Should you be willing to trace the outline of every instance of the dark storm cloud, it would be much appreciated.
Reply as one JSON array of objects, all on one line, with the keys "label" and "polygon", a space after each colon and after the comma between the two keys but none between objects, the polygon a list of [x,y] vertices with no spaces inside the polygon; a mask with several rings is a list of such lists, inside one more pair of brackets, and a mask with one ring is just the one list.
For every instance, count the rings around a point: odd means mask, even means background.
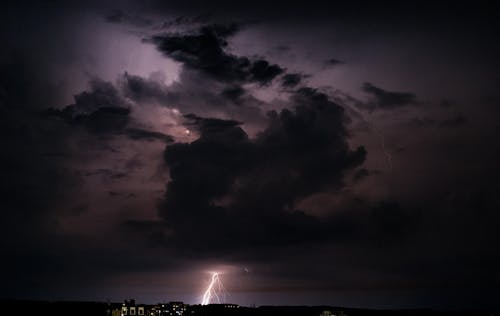
[{"label": "dark storm cloud", "polygon": [[86,127],[90,132],[99,133],[109,133],[122,131],[128,125],[130,110],[124,100],[118,95],[118,91],[111,83],[102,81],[91,80],[91,92],[85,91],[74,96],[75,103],[67,106],[61,109],[50,108],[41,112],[42,116],[59,118],[72,125]]},{"label": "dark storm cloud", "polygon": [[284,72],[282,68],[275,64],[271,64],[265,60],[261,59],[261,60],[254,61],[249,70],[250,76],[250,80],[258,82],[262,84],[269,84],[275,77]]},{"label": "dark storm cloud", "polygon": [[[174,139],[169,135],[154,131],[146,130],[142,128],[131,127],[132,119],[130,118],[131,108],[131,104],[123,98],[119,88],[125,88],[123,85],[118,88],[110,82],[104,81],[98,78],[93,78],[89,83],[90,87],[90,91],[84,91],[74,96],[74,104],[68,105],[61,109],[49,108],[40,112],[42,117],[61,119],[70,125],[83,127],[91,133],[102,134],[111,134],[124,135],[134,140],[160,140],[166,142],[170,142]],[[126,86],[128,94],[132,93],[136,99],[143,101],[146,98],[153,98],[160,94],[159,87],[156,83],[146,84],[142,84],[145,79],[138,77],[132,77],[129,85]],[[127,81],[129,77],[126,72],[124,76]]]},{"label": "dark storm cloud", "polygon": [[238,102],[245,93],[245,89],[243,88],[239,85],[235,85],[227,88],[222,91],[221,94],[222,96],[231,100],[234,102]]},{"label": "dark storm cloud", "polygon": [[340,106],[330,101],[326,95],[311,88],[302,88],[293,95],[293,109],[269,113],[269,126],[254,140],[250,140],[237,121],[205,118],[194,115],[186,115],[188,126],[198,128],[200,138],[191,143],[169,145],[165,152],[165,160],[170,169],[171,178],[160,214],[174,231],[170,241],[174,245],[182,239],[185,251],[199,250],[212,255],[222,249],[233,251],[239,249],[268,247],[325,238],[325,228],[317,219],[293,208],[295,202],[301,198],[327,187],[343,187],[343,172],[363,163],[365,156],[364,148],[350,151],[344,126],[346,118]]},{"label": "dark storm cloud", "polygon": [[412,93],[406,92],[398,92],[388,91],[375,86],[370,83],[366,82],[362,86],[363,91],[371,95],[375,99],[367,106],[373,110],[376,109],[392,109],[401,107],[409,105],[413,105],[417,103],[416,95]]},{"label": "dark storm cloud", "polygon": [[120,96],[118,91],[112,83],[96,78],[92,78],[89,83],[90,87],[90,91],[84,91],[74,96],[74,100],[75,102],[73,106],[76,114],[89,114],[100,108],[120,108],[126,103]]},{"label": "dark storm cloud", "polygon": [[140,102],[145,102],[158,101],[162,103],[169,103],[176,99],[175,94],[170,92],[165,85],[161,83],[157,80],[149,79],[134,75],[128,74],[126,71],[120,81],[120,88],[123,92],[126,97],[130,98],[135,101]]},{"label": "dark storm cloud", "polygon": [[255,82],[265,85],[267,84],[284,71],[281,67],[275,64],[270,64],[267,60],[260,59],[253,61],[246,57],[239,57],[225,51],[228,45],[227,39],[239,31],[239,25],[234,24],[216,24],[204,26],[199,29],[197,33],[181,35],[174,34],[160,35],[154,36],[150,39],[160,51],[177,61],[181,62],[187,67],[201,71],[217,80],[224,82]]},{"label": "dark storm cloud", "polygon": [[238,31],[238,27],[235,23],[230,25],[221,25],[207,26],[203,27],[199,30],[199,34],[181,35],[177,35],[153,36],[151,40],[157,47],[162,52],[176,60],[182,62],[188,67],[200,70],[219,80],[225,81],[244,80],[247,76],[247,69],[250,65],[248,58],[234,56],[225,52],[224,49],[228,44],[226,38],[232,35]]},{"label": "dark storm cloud", "polygon": [[296,73],[290,73],[283,75],[283,77],[281,79],[281,83],[283,87],[288,88],[293,88],[300,84],[303,80],[303,79],[307,77],[307,76],[302,74]]}]

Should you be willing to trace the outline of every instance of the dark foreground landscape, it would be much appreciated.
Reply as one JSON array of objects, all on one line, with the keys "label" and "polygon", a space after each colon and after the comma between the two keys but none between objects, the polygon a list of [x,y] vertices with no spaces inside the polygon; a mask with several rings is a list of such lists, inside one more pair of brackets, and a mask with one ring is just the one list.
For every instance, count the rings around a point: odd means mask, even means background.
[{"label": "dark foreground landscape", "polygon": [[91,316],[159,316],[174,315],[178,316],[187,315],[215,315],[219,316],[228,315],[264,315],[313,316],[344,316],[367,315],[486,315],[500,315],[499,311],[479,309],[457,310],[407,309],[395,310],[346,308],[331,306],[268,306],[248,307],[231,304],[190,305],[180,302],[174,302],[154,304],[137,304],[132,300],[125,300],[125,302],[97,302],[75,301],[45,301],[23,300],[1,300],[2,308],[18,315],[46,315]]}]

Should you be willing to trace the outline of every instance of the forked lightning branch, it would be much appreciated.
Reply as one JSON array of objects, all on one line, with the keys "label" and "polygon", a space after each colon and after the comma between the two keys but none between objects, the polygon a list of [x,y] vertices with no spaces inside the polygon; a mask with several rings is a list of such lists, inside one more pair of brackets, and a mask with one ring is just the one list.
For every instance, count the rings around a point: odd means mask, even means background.
[{"label": "forked lightning branch", "polygon": [[201,305],[216,304],[222,304],[225,300],[225,291],[218,272],[212,272],[211,280],[208,286],[203,295]]}]

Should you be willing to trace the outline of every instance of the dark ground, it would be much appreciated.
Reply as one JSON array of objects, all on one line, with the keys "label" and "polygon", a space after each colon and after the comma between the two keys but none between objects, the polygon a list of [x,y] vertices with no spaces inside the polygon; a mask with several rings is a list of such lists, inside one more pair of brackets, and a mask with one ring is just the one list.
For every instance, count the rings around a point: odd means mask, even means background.
[{"label": "dark ground", "polygon": [[[229,309],[216,305],[212,305],[204,306],[197,305],[188,307],[186,315],[198,315],[209,316],[238,315],[247,316],[260,315],[264,316],[271,315],[304,316],[319,316],[325,311],[330,311],[332,315],[352,316],[361,315],[437,315],[441,316],[456,315],[483,315],[487,316],[496,315],[500,315],[500,311],[484,310],[428,310],[424,309],[414,310],[378,310],[346,308],[330,306],[280,306],[240,307],[236,309]],[[111,315],[112,309],[120,309],[122,303],[115,302],[111,303],[103,302],[53,301],[5,300],[0,300],[3,311],[8,311],[13,315],[49,315],[86,316],[103,316]],[[155,305],[146,305],[146,311]]]}]

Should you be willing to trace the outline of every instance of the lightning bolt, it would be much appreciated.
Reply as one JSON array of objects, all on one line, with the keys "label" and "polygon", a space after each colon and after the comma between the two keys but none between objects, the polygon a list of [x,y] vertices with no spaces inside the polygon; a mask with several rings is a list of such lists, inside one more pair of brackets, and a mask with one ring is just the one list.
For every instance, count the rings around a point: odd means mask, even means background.
[{"label": "lightning bolt", "polygon": [[219,274],[218,272],[213,272],[212,275],[211,280],[208,286],[203,295],[201,305],[206,305],[210,303],[210,302],[214,300],[218,303],[222,303],[221,297],[224,293],[224,288],[220,279]]}]

